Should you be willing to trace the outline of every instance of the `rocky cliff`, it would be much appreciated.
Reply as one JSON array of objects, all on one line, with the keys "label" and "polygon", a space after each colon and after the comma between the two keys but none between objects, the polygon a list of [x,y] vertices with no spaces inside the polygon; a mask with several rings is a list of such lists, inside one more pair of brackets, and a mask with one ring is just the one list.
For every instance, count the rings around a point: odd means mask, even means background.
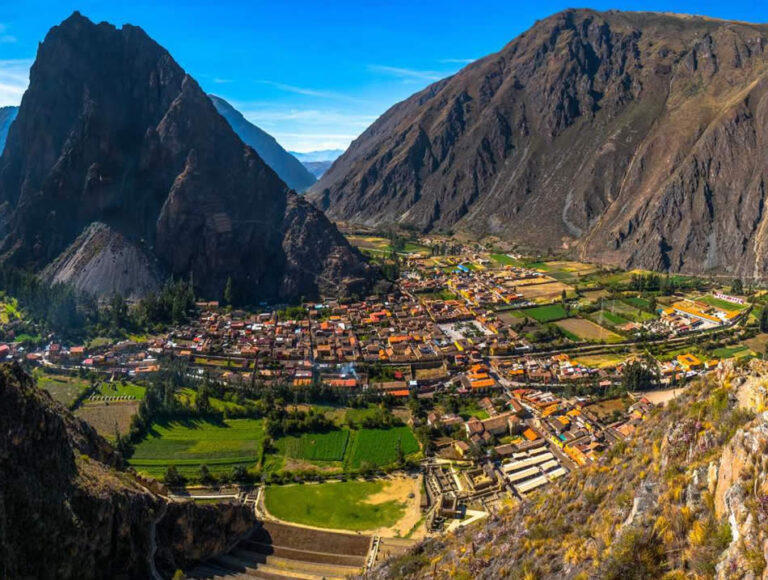
[{"label": "rocky cliff", "polygon": [[243,115],[224,99],[213,95],[209,95],[216,109],[227,121],[238,136],[242,139],[244,143],[252,147],[265,163],[270,166],[289,187],[299,192],[303,192],[307,189],[316,181],[315,177],[299,160],[284,149],[280,145],[273,137],[255,125],[246,120]]},{"label": "rocky cliff", "polygon": [[29,84],[0,161],[0,260],[22,267],[45,271],[52,280],[66,281],[95,292],[116,290],[127,295],[139,295],[167,276],[192,277],[201,296],[219,298],[229,277],[240,301],[288,300],[325,293],[342,293],[366,288],[374,275],[363,260],[321,213],[295,195],[249,146],[244,145],[199,86],[165,51],[139,28],[127,24],[119,29],[107,23],[95,24],[77,12],[46,35],[31,71]]},{"label": "rocky cliff", "polygon": [[463,230],[477,236],[496,235],[528,247],[569,251],[583,258],[626,266],[690,272],[721,271],[747,276],[763,274],[768,270],[768,248],[766,241],[765,186],[768,168],[761,144],[766,140],[768,101],[768,26],[668,14],[568,10],[539,22],[499,51],[395,105],[365,131],[311,190],[310,198],[333,218],[368,224],[401,223],[427,231]]},{"label": "rocky cliff", "polygon": [[153,563],[165,577],[195,561],[224,551],[257,524],[252,511],[242,506],[218,506],[171,502],[150,490],[123,467],[122,459],[90,426],[73,416],[43,391],[17,366],[1,365],[0,370],[0,558],[0,578],[130,578],[145,579],[151,576]]},{"label": "rocky cliff", "polygon": [[715,377],[693,383],[682,397],[653,413],[628,443],[616,445],[600,462],[569,475],[564,480],[496,513],[487,520],[450,535],[427,540],[406,556],[388,562],[375,571],[374,578],[452,578],[456,577],[565,579],[690,578],[747,579],[768,578],[768,411],[768,363],[753,360],[748,368],[727,367]]}]

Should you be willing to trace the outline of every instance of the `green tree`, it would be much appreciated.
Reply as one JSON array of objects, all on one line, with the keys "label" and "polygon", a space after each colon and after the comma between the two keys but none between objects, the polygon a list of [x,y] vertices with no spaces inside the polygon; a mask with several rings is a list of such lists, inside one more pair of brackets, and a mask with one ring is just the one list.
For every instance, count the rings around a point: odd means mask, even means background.
[{"label": "green tree", "polygon": [[760,331],[764,333],[768,331],[768,306],[764,306],[761,310],[759,320],[759,325]]},{"label": "green tree", "polygon": [[223,297],[226,305],[233,305],[233,281],[231,275],[227,279],[226,284],[224,289],[224,293]]},{"label": "green tree", "polygon": [[742,295],[744,291],[743,283],[740,278],[737,278],[732,281],[731,292],[736,295]]},{"label": "green tree", "polygon": [[179,473],[177,469],[174,465],[170,465],[166,470],[165,474],[163,479],[165,483],[171,486],[176,486],[183,485],[186,481],[184,477]]}]

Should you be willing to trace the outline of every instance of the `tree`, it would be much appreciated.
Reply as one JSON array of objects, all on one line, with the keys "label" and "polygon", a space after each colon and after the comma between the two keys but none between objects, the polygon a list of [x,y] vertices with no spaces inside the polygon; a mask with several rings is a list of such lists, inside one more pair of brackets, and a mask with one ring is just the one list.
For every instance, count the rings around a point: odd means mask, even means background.
[{"label": "tree", "polygon": [[224,289],[224,293],[223,297],[226,305],[232,305],[233,301],[233,281],[231,275],[227,279],[226,284]]},{"label": "tree", "polygon": [[760,331],[764,333],[768,331],[768,306],[764,306],[761,310],[759,321],[759,325]]},{"label": "tree", "polygon": [[649,364],[637,361],[629,363],[625,366],[622,374],[622,387],[627,391],[644,391],[651,390],[659,385],[659,378],[655,369],[651,368]]},{"label": "tree", "polygon": [[178,471],[174,465],[170,465],[167,469],[164,476],[164,482],[171,486],[179,486],[184,484],[186,480]]},{"label": "tree", "polygon": [[742,295],[744,291],[743,283],[740,278],[735,278],[732,283],[731,292],[736,295]]},{"label": "tree", "polygon": [[202,483],[207,484],[211,483],[216,480],[211,473],[207,465],[206,464],[202,464],[199,469],[199,478]]},{"label": "tree", "polygon": [[249,478],[247,470],[244,465],[235,465],[232,469],[231,480],[237,482],[246,482]]},{"label": "tree", "polygon": [[398,438],[395,449],[396,455],[396,463],[398,467],[402,467],[405,462],[405,455],[402,446],[401,440],[402,439]]}]

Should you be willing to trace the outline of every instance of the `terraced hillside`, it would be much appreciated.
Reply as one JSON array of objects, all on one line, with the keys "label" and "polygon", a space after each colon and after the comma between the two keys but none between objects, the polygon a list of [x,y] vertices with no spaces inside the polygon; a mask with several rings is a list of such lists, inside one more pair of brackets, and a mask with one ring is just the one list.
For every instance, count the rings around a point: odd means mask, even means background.
[{"label": "terraced hillside", "polygon": [[262,527],[256,530],[248,539],[243,541],[227,554],[208,560],[191,571],[189,577],[199,579],[227,578],[234,579],[256,578],[269,580],[283,578],[321,579],[344,578],[362,573],[375,539],[367,535],[330,532],[271,522],[265,522]]}]

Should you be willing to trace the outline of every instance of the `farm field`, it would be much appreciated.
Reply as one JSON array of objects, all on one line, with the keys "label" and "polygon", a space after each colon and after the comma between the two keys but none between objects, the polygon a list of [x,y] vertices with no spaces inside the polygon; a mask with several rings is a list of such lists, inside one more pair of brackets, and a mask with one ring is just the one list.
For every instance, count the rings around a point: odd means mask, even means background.
[{"label": "farm field", "polygon": [[573,296],[573,288],[566,284],[554,280],[547,282],[520,286],[519,291],[527,299],[539,303],[545,303],[560,299],[564,290],[567,296]]},{"label": "farm field", "polygon": [[610,418],[612,414],[618,412],[622,413],[626,411],[627,405],[623,399],[618,398],[616,399],[611,399],[588,405],[585,409],[594,413],[602,421]]},{"label": "farm field", "polygon": [[578,356],[573,359],[573,362],[587,366],[597,368],[610,368],[614,367],[626,359],[626,355],[622,354],[603,354],[599,355],[586,355]]},{"label": "farm field", "polygon": [[617,334],[600,326],[589,320],[578,318],[569,318],[555,323],[564,330],[573,334],[582,340],[593,341],[604,341],[608,343],[614,343],[621,342],[625,339]]},{"label": "farm field", "polygon": [[388,428],[386,429],[363,429],[352,433],[352,439],[348,445],[348,451],[345,461],[345,466],[349,469],[358,469],[365,461],[373,466],[384,466],[394,463],[397,459],[397,445],[399,440],[403,452],[406,456],[419,451],[419,446],[411,430],[406,426]]},{"label": "farm field", "polygon": [[631,321],[627,319],[608,310],[601,310],[591,316],[594,321],[599,325],[602,324],[606,324],[616,326],[620,326],[626,324]]},{"label": "farm field", "polygon": [[747,346],[742,344],[738,344],[730,347],[723,347],[713,350],[711,354],[718,359],[741,358],[751,355],[752,353],[751,349]]},{"label": "farm field", "polygon": [[[212,408],[218,411],[231,410],[236,411],[243,410],[244,407],[233,402],[227,401],[213,397],[209,397],[209,402]],[[196,402],[197,393],[194,389],[188,388],[182,388],[176,394],[176,398],[185,405],[194,406]]]},{"label": "farm field", "polygon": [[47,373],[41,369],[36,369],[32,376],[36,379],[38,387],[49,392],[54,399],[66,406],[70,406],[82,392],[90,387],[90,382],[86,379],[74,376],[64,375],[56,375]]},{"label": "farm field", "polygon": [[504,266],[521,266],[522,262],[505,254],[495,254],[490,254],[491,259],[495,261]]},{"label": "farm field", "polygon": [[136,446],[134,454],[130,462],[138,471],[145,471],[154,476],[162,476],[169,465],[175,465],[182,474],[196,471],[204,463],[214,472],[229,471],[234,464],[252,464],[258,461],[262,442],[265,436],[263,420],[247,419],[225,419],[220,424],[199,420],[174,421],[162,424],[158,423],[154,424],[148,436]]},{"label": "farm field", "polygon": [[378,528],[392,526],[405,515],[407,501],[383,498],[390,482],[380,481],[353,481],[298,485],[272,486],[267,488],[265,496],[265,507],[271,515],[284,521],[325,528],[357,531],[372,530]]},{"label": "farm field", "polygon": [[275,447],[284,455],[291,458],[312,461],[330,462],[334,461],[339,462],[343,460],[351,432],[347,429],[340,429],[323,433],[306,433],[299,435],[288,436],[282,437],[275,442]]},{"label": "farm field", "polygon": [[133,401],[95,402],[87,402],[75,411],[75,415],[89,423],[101,435],[109,440],[114,440],[116,432],[123,434],[128,433],[132,417],[137,413],[140,403],[135,400]]},{"label": "farm field", "polygon": [[551,304],[553,305],[542,306],[524,309],[522,311],[525,315],[530,317],[541,323],[545,323],[557,321],[568,317],[568,314],[561,304]]}]

